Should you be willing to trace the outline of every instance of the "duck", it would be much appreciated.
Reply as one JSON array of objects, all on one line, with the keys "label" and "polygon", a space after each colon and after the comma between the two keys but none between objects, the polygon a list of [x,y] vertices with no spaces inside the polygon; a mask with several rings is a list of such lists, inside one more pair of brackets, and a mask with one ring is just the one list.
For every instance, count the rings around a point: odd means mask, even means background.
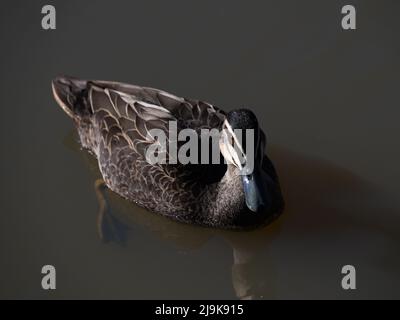
[{"label": "duck", "polygon": [[[278,176],[273,163],[266,154],[266,135],[261,128],[254,112],[247,108],[236,109],[227,112],[205,101],[180,97],[162,90],[112,81],[86,80],[65,76],[59,76],[52,80],[52,90],[55,101],[72,120],[78,133],[81,146],[96,158],[102,179],[95,185],[108,189],[129,201],[149,211],[182,223],[219,229],[246,230],[266,225],[273,221],[283,212],[284,204]],[[148,161],[148,150],[159,142],[153,134],[154,130],[163,133],[168,137],[170,123],[175,123],[178,132],[189,129],[201,136],[202,130],[216,130],[220,133],[217,146],[221,161],[182,163],[178,161]],[[252,139],[238,137],[237,130],[250,130],[253,134]],[[168,151],[163,151],[167,160],[172,158]],[[252,154],[246,154],[248,149],[253,150]],[[205,151],[199,150],[199,158]],[[175,142],[181,146],[183,142]]]}]

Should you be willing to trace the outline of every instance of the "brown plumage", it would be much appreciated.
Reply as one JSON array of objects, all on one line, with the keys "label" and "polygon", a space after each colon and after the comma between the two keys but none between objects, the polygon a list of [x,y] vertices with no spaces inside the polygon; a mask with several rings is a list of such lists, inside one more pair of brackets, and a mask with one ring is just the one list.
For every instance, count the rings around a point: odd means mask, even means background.
[{"label": "brown plumage", "polygon": [[53,91],[56,101],[73,120],[78,130],[82,146],[87,149],[97,158],[102,176],[108,187],[121,196],[149,210],[182,222],[206,226],[235,229],[259,226],[274,218],[282,211],[283,205],[278,179],[271,161],[262,154],[262,169],[268,176],[268,191],[272,200],[268,207],[261,212],[252,212],[247,208],[242,183],[237,170],[233,165],[219,164],[208,165],[192,164],[149,164],[145,158],[146,149],[156,141],[147,133],[152,129],[159,129],[168,132],[169,121],[177,121],[178,130],[188,128],[196,130],[213,128],[221,130],[227,114],[209,103],[196,100],[181,98],[160,90],[113,82],[80,80],[71,78],[59,77],[53,81]]}]

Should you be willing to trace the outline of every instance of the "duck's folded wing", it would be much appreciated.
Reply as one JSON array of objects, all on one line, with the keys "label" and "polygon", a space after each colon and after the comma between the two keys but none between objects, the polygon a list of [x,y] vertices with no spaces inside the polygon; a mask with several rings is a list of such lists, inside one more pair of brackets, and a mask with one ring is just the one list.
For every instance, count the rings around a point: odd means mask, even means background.
[{"label": "duck's folded wing", "polygon": [[[178,137],[169,135],[175,125],[178,134],[181,129],[190,128],[198,131],[202,129],[220,129],[226,115],[220,110],[212,105],[202,101],[185,99],[160,90],[112,82],[94,81],[88,83],[88,100],[92,113],[103,130],[109,144],[110,128],[112,136],[119,136],[122,142],[126,142],[138,152],[143,155],[148,146],[156,142],[153,132],[165,132],[166,143],[176,143],[178,147],[185,142],[174,140]],[[166,161],[171,156],[165,151]]]},{"label": "duck's folded wing", "polygon": [[113,152],[113,145],[118,144],[120,148],[127,146],[134,149],[139,154],[143,155],[144,150],[155,141],[154,137],[151,133],[154,129],[164,132],[170,141],[169,128],[171,120],[176,125],[178,133],[181,129],[190,128],[198,131],[204,128],[212,129],[213,128],[220,129],[225,117],[224,112],[208,103],[197,100],[181,98],[167,92],[160,90],[115,82],[99,81],[88,81],[65,77],[59,77],[53,81],[53,91],[57,101],[72,118],[91,119],[99,132],[97,136],[102,138],[109,150]]},{"label": "duck's folded wing", "polygon": [[[112,86],[100,86],[94,82],[89,82],[88,85],[87,99],[91,115],[91,120],[95,127],[98,131],[98,135],[111,154],[115,154],[119,150],[123,150],[127,148],[132,149],[138,156],[145,157],[147,148],[151,145],[164,142],[160,137],[165,137],[165,142],[168,137],[169,123],[178,121],[170,111],[163,107],[140,99],[134,95],[124,92],[115,90]],[[165,157],[169,156],[161,145],[158,150],[164,150]]]},{"label": "duck's folded wing", "polygon": [[131,103],[137,103],[143,106],[155,107],[154,106],[160,107],[167,111],[179,121],[179,126],[184,127],[189,127],[194,129],[207,128],[220,128],[221,124],[225,118],[225,114],[223,111],[209,103],[199,100],[183,98],[164,91],[152,88],[137,86],[115,82],[97,81],[93,81],[92,84],[99,88],[107,89],[123,96],[127,99],[131,99]]}]

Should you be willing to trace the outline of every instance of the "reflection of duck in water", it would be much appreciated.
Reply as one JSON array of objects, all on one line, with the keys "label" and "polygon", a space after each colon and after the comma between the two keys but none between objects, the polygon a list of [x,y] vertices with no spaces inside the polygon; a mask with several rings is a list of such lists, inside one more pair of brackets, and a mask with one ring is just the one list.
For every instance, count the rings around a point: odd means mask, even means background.
[{"label": "reflection of duck in water", "polygon": [[[111,82],[78,80],[67,78],[57,78],[53,83],[53,91],[57,101],[67,114],[73,118],[79,132],[82,145],[89,150],[97,157],[101,172],[106,184],[98,183],[98,187],[105,185],[121,196],[149,210],[181,222],[212,227],[232,229],[242,229],[266,224],[282,212],[283,203],[278,178],[271,162],[264,154],[265,137],[254,114],[246,109],[232,111],[227,114],[211,105],[200,101],[180,98],[159,90]],[[222,130],[219,144],[221,152],[228,164],[212,165],[150,164],[146,161],[146,149],[156,141],[148,134],[151,129],[163,130],[168,138],[168,124],[172,121],[176,121],[179,131],[185,127],[198,131],[202,129],[215,129]],[[245,150],[246,138],[240,143],[234,129],[254,129],[254,169],[241,176],[243,166],[238,159],[246,158]]]}]

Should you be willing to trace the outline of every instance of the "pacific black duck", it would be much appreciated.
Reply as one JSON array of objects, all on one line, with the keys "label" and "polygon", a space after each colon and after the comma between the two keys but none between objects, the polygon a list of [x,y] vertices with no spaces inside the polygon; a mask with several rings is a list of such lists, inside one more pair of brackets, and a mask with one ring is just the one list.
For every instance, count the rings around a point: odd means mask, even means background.
[{"label": "pacific black duck", "polygon": [[[243,229],[256,227],[267,223],[279,215],[283,209],[283,201],[277,174],[269,158],[264,154],[266,139],[253,112],[247,109],[238,109],[227,113],[206,102],[182,98],[160,90],[115,82],[82,80],[66,77],[57,77],[52,83],[54,97],[63,110],[73,119],[79,134],[82,146],[87,149],[97,158],[100,171],[107,187],[121,196],[149,210],[181,222],[204,226],[231,229]],[[216,129],[221,133],[218,146],[225,161],[214,164],[179,163],[150,163],[146,157],[146,150],[157,140],[150,132],[154,129],[162,130],[168,137],[170,121],[175,121],[178,131],[189,128],[200,134],[202,129]],[[246,159],[245,151],[246,137],[239,139],[235,134],[235,129],[254,129],[254,170],[243,175],[246,164],[238,161],[238,152],[242,152],[240,159]],[[198,157],[202,156],[200,150]]]}]

